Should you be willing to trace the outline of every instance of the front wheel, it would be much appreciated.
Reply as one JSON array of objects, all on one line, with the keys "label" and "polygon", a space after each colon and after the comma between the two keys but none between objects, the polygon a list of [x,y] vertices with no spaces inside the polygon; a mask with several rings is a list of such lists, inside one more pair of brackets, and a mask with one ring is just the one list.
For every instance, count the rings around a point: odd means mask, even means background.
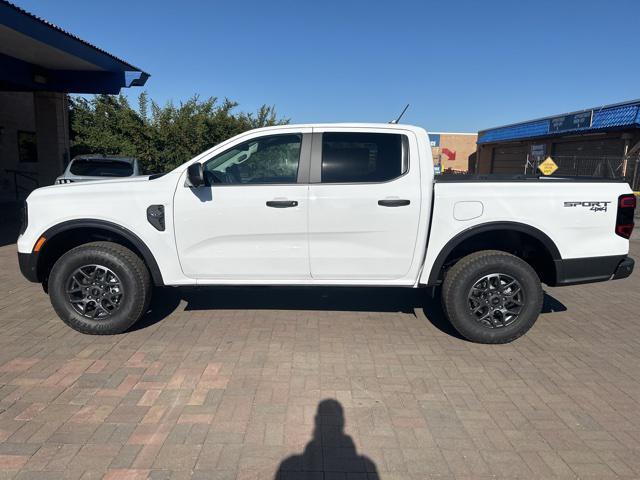
[{"label": "front wheel", "polygon": [[531,266],[516,256],[500,251],[485,250],[471,254],[458,261],[446,274],[442,290],[443,309],[452,324],[461,335],[474,342],[490,344],[511,342],[526,333],[533,325],[538,317],[542,307],[543,293],[539,278]]},{"label": "front wheel", "polygon": [[51,303],[58,316],[69,326],[81,333],[103,335],[123,333],[146,312],[151,295],[151,282],[149,273],[144,263],[135,253],[121,245],[110,242],[92,242],[72,249],[59,258],[51,272],[48,283]]}]

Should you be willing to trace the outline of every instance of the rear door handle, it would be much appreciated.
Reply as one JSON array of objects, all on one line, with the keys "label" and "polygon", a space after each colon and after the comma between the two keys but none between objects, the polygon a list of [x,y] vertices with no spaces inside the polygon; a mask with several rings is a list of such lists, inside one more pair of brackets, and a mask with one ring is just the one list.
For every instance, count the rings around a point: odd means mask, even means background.
[{"label": "rear door handle", "polygon": [[277,208],[287,208],[299,206],[297,201],[281,200],[273,200],[271,201],[267,201],[266,204],[268,207]]},{"label": "rear door handle", "polygon": [[410,204],[410,200],[404,199],[384,199],[382,200],[378,200],[378,205],[385,207],[397,207],[406,206]]}]

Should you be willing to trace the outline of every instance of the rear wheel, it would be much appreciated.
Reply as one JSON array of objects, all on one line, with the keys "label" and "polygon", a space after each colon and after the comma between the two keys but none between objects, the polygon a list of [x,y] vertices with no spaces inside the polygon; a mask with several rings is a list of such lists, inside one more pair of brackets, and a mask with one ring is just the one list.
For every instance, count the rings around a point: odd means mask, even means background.
[{"label": "rear wheel", "polygon": [[121,245],[109,242],[92,242],[75,248],[64,254],[55,264],[51,272],[48,284],[51,303],[59,317],[69,326],[80,332],[88,334],[115,334],[124,332],[146,312],[151,295],[151,282],[149,272],[140,258],[130,250]]},{"label": "rear wheel", "polygon": [[482,343],[505,343],[513,341],[528,331],[538,318],[542,305],[543,293],[540,281],[532,267],[521,259],[505,252],[488,250],[471,254],[458,261],[447,273],[443,284],[442,295],[443,307],[448,318],[459,333],[471,341]]}]

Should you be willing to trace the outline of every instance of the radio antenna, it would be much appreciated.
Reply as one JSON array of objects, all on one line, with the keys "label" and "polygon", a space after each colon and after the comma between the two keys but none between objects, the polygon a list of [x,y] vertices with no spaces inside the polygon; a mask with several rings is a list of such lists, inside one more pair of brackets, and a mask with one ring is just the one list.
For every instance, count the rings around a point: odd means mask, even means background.
[{"label": "radio antenna", "polygon": [[409,104],[407,104],[404,108],[400,114],[396,119],[389,122],[391,124],[398,124],[398,123],[406,111],[409,107]]}]

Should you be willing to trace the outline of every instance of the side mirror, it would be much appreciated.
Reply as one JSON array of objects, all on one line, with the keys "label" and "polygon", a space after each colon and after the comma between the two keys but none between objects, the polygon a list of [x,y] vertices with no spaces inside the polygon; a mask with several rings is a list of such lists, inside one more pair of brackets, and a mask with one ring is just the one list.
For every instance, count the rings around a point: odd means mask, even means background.
[{"label": "side mirror", "polygon": [[205,185],[203,165],[200,163],[194,163],[188,167],[187,174],[187,179],[186,186],[191,188],[195,188],[200,187]]}]

